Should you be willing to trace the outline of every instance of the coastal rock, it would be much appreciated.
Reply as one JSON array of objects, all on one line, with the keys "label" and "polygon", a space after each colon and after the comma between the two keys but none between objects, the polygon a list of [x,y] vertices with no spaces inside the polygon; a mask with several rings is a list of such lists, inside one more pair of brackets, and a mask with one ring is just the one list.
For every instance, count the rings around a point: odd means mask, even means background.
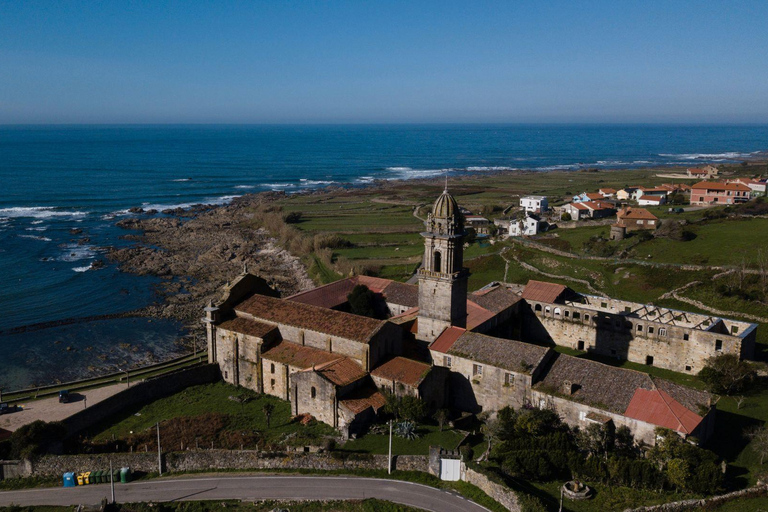
[{"label": "coastal rock", "polygon": [[131,207],[133,208],[129,208],[128,211],[130,213],[137,214],[144,213],[144,209],[140,207]]}]

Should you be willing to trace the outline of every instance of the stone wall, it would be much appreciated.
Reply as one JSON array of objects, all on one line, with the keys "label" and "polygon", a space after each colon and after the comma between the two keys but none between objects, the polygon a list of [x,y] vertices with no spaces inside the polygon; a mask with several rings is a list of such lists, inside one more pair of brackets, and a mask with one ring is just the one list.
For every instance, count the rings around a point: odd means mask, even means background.
[{"label": "stone wall", "polygon": [[145,404],[178,392],[190,386],[214,382],[220,379],[219,369],[217,365],[207,365],[181,370],[143,381],[132,385],[124,390],[69,417],[63,421],[68,430],[68,436],[72,436],[89,427],[113,415],[133,406]]},{"label": "stone wall", "polygon": [[682,512],[690,510],[700,510],[705,507],[712,508],[736,499],[765,496],[768,492],[768,485],[764,484],[758,486],[704,499],[696,499],[674,502],[651,506],[646,506],[633,509],[628,509],[624,512]]},{"label": "stone wall", "polygon": [[508,510],[514,512],[522,511],[515,492],[503,485],[495,482],[483,474],[473,470],[470,468],[466,468],[463,480],[470,484],[474,485],[480,489],[503,506]]},{"label": "stone wall", "polygon": [[[247,470],[303,469],[312,470],[385,470],[387,466],[387,455],[360,455],[337,452],[333,454],[323,453],[266,453],[257,451],[213,450],[195,450],[163,454],[163,471],[170,473],[200,471],[230,470],[234,469]],[[45,456],[28,465],[23,476],[58,476],[69,471],[77,472],[108,469],[110,459],[114,468],[129,467],[134,471],[147,472],[156,472],[158,468],[157,452],[135,453],[58,456]],[[401,455],[394,457],[393,468],[400,471],[415,471],[428,472],[428,457],[415,455]]]}]

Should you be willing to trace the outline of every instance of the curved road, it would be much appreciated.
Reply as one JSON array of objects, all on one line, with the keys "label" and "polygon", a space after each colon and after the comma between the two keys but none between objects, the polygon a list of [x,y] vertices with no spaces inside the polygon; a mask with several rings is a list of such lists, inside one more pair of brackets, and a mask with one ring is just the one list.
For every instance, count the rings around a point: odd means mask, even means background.
[{"label": "curved road", "polygon": [[[284,500],[341,500],[375,498],[436,512],[489,512],[486,508],[476,504],[457,494],[419,484],[395,480],[334,476],[276,476],[270,475],[248,476],[227,476],[223,475],[151,480],[115,485],[116,501],[125,503],[134,502],[194,501],[198,500],[235,499],[251,501],[267,499]],[[73,488],[47,488],[0,492],[0,507],[14,504],[23,506],[36,505],[62,505],[95,504],[105,497],[110,498],[110,487],[107,483]]]}]

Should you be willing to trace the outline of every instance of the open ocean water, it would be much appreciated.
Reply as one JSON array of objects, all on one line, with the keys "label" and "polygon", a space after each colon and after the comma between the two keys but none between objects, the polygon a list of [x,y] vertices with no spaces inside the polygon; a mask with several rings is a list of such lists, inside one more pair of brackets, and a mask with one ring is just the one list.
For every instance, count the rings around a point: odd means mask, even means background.
[{"label": "open ocean water", "polygon": [[363,185],[377,179],[408,179],[458,173],[471,173],[502,169],[578,169],[587,167],[616,168],[734,162],[768,151],[768,126],[536,125],[374,125],[356,126],[0,126],[0,310],[0,387],[10,388],[109,371],[114,364],[131,364],[150,352],[165,358],[176,354],[173,342],[181,327],[173,323],[138,319],[104,320],[10,335],[10,329],[35,323],[128,311],[151,303],[153,278],[124,275],[113,266],[92,270],[91,263],[99,257],[98,247],[123,244],[118,235],[125,233],[114,226],[132,206],[158,210],[201,203],[222,204],[243,193],[273,190],[293,192],[336,184]]}]

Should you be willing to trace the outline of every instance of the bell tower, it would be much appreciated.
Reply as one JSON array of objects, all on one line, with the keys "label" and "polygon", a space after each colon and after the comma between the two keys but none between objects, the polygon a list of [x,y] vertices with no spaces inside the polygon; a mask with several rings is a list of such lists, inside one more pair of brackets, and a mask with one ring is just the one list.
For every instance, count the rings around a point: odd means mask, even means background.
[{"label": "bell tower", "polygon": [[436,201],[426,221],[426,231],[420,234],[424,237],[425,248],[422,266],[418,271],[419,283],[418,339],[430,342],[437,338],[445,329],[451,326],[466,327],[467,307],[467,280],[470,273],[463,266],[463,244],[465,235],[462,216],[456,201],[449,193],[446,186],[445,190]]}]

